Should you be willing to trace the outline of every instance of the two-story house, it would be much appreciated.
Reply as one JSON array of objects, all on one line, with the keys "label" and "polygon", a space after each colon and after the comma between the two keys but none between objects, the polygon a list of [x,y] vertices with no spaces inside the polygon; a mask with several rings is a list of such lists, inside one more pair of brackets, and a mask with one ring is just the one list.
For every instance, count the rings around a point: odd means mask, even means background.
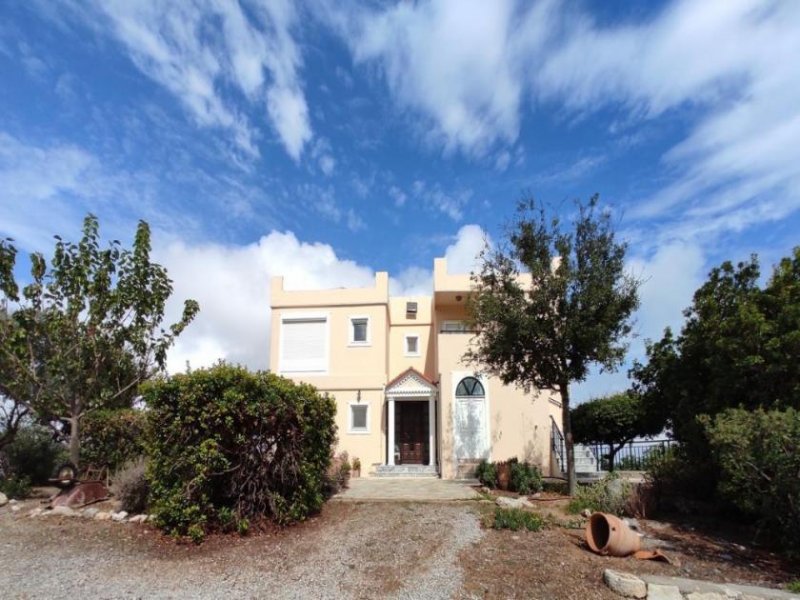
[{"label": "two-story house", "polygon": [[466,300],[470,290],[470,276],[449,274],[445,258],[434,261],[433,296],[391,297],[387,272],[376,272],[374,287],[307,291],[285,291],[282,276],[271,279],[272,325],[270,367],[276,373],[311,384],[336,398],[340,450],[360,459],[364,474],[435,473],[446,479],[469,476],[480,459],[503,460],[514,457],[539,464],[546,475],[558,468],[551,455],[551,432],[561,427],[561,408],[558,395],[548,392],[523,393],[461,361],[473,335],[467,328]]}]

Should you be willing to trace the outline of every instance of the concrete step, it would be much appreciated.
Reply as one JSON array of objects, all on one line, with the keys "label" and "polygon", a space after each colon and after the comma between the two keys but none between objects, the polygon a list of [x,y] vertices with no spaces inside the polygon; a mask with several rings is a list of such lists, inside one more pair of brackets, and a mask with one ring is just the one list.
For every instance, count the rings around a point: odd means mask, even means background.
[{"label": "concrete step", "polygon": [[423,465],[378,465],[372,475],[378,477],[408,477],[431,478],[439,477],[435,466]]}]

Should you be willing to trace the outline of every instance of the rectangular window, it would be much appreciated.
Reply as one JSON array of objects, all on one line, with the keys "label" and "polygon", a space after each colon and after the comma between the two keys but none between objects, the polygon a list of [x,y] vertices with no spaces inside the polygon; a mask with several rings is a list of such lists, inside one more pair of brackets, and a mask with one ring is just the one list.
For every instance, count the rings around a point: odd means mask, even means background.
[{"label": "rectangular window", "polygon": [[442,333],[466,333],[470,332],[467,322],[462,320],[446,320],[441,322],[440,331]]},{"label": "rectangular window", "polygon": [[369,318],[359,316],[357,317],[350,317],[350,336],[349,341],[351,345],[369,345],[370,341],[369,333]]},{"label": "rectangular window", "polygon": [[350,404],[350,414],[349,433],[369,433],[369,423],[368,419],[369,413],[369,404]]},{"label": "rectangular window", "polygon": [[419,337],[416,335],[405,335],[405,356],[419,356]]},{"label": "rectangular window", "polygon": [[280,367],[280,372],[327,372],[328,352],[327,347],[328,339],[327,318],[323,316],[299,316],[295,317],[284,317],[281,322]]}]

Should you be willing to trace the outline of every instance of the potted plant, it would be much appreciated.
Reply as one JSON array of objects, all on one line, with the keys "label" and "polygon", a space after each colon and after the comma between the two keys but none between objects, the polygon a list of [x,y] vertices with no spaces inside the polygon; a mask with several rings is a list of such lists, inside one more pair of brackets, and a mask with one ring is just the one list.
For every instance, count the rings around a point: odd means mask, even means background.
[{"label": "potted plant", "polygon": [[511,461],[503,461],[497,463],[496,468],[498,489],[506,491],[510,488],[511,474]]},{"label": "potted plant", "polygon": [[351,476],[355,478],[360,477],[360,473],[361,467],[360,459],[354,456],[351,466]]}]

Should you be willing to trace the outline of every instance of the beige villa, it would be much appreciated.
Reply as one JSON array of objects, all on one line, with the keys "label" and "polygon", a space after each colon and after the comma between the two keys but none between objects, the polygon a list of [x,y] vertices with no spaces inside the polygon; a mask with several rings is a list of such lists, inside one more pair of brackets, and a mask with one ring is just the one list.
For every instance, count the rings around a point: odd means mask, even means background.
[{"label": "beige villa", "polygon": [[434,474],[447,479],[467,477],[480,459],[503,460],[514,457],[538,464],[546,476],[559,468],[551,452],[552,438],[561,428],[561,407],[558,396],[549,392],[526,394],[463,363],[462,357],[473,335],[467,328],[465,302],[470,289],[469,275],[448,274],[446,259],[435,259],[433,296],[390,297],[388,273],[377,272],[373,287],[306,291],[286,291],[282,276],[271,280],[272,329],[270,360],[273,371],[297,381],[307,382],[336,398],[340,450],[360,459],[363,475]]}]

